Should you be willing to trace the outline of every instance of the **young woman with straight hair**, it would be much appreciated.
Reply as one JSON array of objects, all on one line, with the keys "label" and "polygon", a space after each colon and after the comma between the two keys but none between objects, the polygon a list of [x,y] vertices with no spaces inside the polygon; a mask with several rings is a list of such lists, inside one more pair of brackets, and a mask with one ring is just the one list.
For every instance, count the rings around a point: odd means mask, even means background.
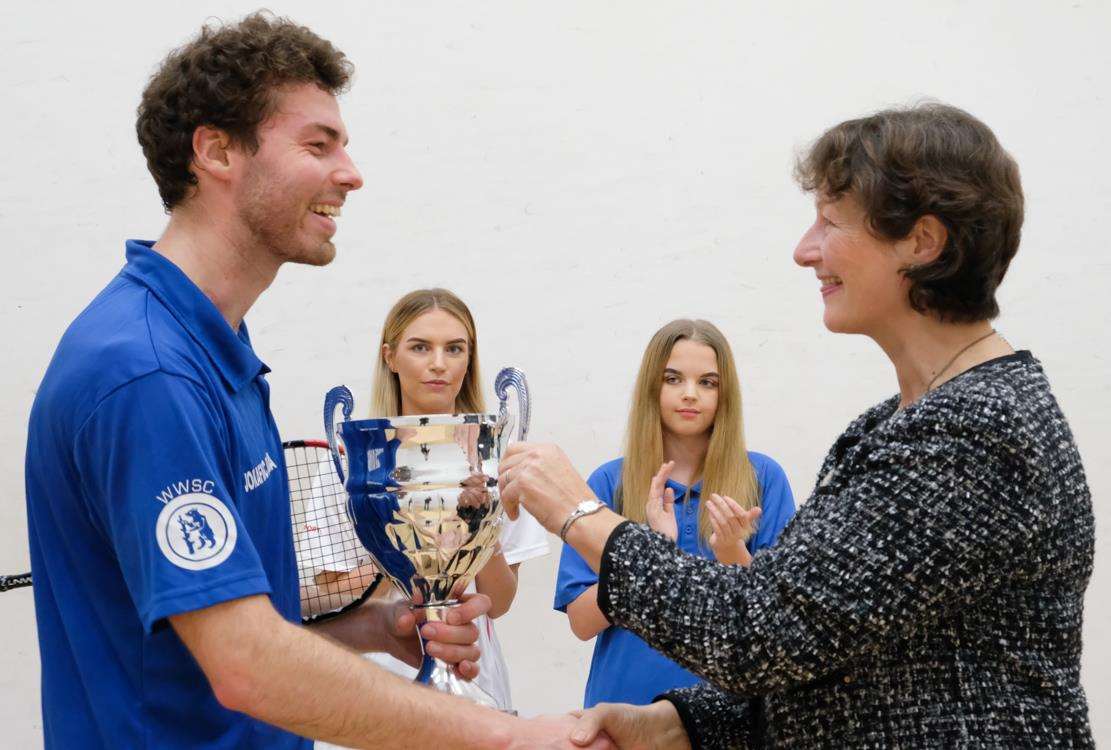
[{"label": "young woman with straight hair", "polygon": [[[644,352],[636,382],[626,435],[625,456],[603,464],[587,480],[597,498],[628,519],[646,524],[675,542],[684,552],[728,564],[747,564],[755,551],[772,545],[795,509],[786,475],[774,459],[746,450],[739,379],[729,344],[719,329],[707,321],[681,319],[668,323],[655,333]],[[647,703],[665,691],[698,683],[697,677],[646,644],[632,632],[610,624],[597,605],[597,576],[574,549],[565,545],[561,558],[554,607],[567,614],[572,630],[582,641],[597,637],[584,699],[585,708],[601,702]],[[739,520],[753,507],[764,513],[756,531]],[[670,468],[658,479],[653,479],[664,462]]]},{"label": "young woman with straight hair", "polygon": [[[433,288],[413,291],[399,299],[386,316],[376,356],[370,417],[485,412],[479,363],[476,326],[470,310],[462,300],[447,289]],[[521,561],[548,554],[547,532],[530,516],[524,514],[516,520],[504,519],[498,550],[477,575],[472,589],[488,596],[493,601],[489,615],[474,620],[479,629],[480,673],[474,682],[490,695],[504,711],[512,708],[508,669],[491,621],[509,611],[517,591],[517,572]],[[415,676],[416,670],[388,655],[372,654],[377,662],[404,676]]]}]

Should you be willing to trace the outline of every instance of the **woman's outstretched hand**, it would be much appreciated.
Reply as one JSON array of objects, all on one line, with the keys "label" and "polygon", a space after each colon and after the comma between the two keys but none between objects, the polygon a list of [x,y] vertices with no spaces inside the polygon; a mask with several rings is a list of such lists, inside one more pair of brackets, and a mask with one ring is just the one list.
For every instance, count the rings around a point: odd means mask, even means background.
[{"label": "woman's outstretched hand", "polygon": [[578,552],[593,570],[599,571],[606,540],[625,519],[606,508],[597,509],[586,515],[571,516],[585,500],[597,501],[593,491],[579,475],[567,456],[556,446],[517,442],[505,451],[498,469],[500,496],[508,516],[517,519],[520,507],[524,506],[544,528],[558,535],[566,523],[573,520],[565,540]]},{"label": "woman's outstretched hand", "polygon": [[663,463],[650,483],[649,494],[645,508],[648,526],[653,530],[675,541],[678,536],[678,528],[674,510],[675,496],[673,489],[666,487],[667,480],[674,467],[674,460]]},{"label": "woman's outstretched hand", "polygon": [[628,704],[599,704],[588,710],[571,712],[578,720],[572,730],[570,739],[577,746],[586,747],[599,736],[607,736],[619,750],[690,750],[691,746],[675,706],[666,699],[646,706],[636,706]]},{"label": "woman's outstretched hand", "polygon": [[746,541],[754,531],[761,512],[759,506],[746,511],[732,498],[713,493],[707,502],[707,508],[712,530],[709,543],[718,561],[724,564],[737,564],[747,567],[753,560],[746,546]]},{"label": "woman's outstretched hand", "polygon": [[580,501],[594,497],[594,493],[578,473],[567,456],[558,446],[518,442],[509,446],[503,455],[499,468],[498,482],[503,503],[510,519],[516,519],[522,505],[550,532],[558,534],[564,521]]}]

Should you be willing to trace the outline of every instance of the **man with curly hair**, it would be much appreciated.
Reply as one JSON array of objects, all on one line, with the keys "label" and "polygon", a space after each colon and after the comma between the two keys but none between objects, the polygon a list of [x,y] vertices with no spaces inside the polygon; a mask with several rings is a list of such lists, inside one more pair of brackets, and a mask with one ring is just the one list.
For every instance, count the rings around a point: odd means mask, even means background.
[{"label": "man with curly hair", "polygon": [[[347,132],[335,98],[348,84],[353,67],[340,51],[304,27],[261,13],[233,25],[205,28],[195,40],[170,54],[149,82],[138,111],[137,134],[170,219],[160,240],[126,242],[127,264],[65,332],[37,393],[30,420],[26,469],[29,527],[41,655],[45,746],[49,748],[309,748],[309,736],[353,747],[420,747],[446,741],[454,747],[560,747],[569,720],[522,721],[398,680],[352,652],[379,649],[414,663],[419,655],[413,615],[402,607],[374,602],[314,628],[302,628],[281,441],[270,412],[266,365],[254,354],[243,317],[286,262],[324,266],[334,258],[335,221],[348,194],[363,182],[347,151]],[[476,674],[473,618],[488,609],[489,600],[476,596],[450,615],[451,623],[424,623],[429,653],[453,663],[464,677]]]}]

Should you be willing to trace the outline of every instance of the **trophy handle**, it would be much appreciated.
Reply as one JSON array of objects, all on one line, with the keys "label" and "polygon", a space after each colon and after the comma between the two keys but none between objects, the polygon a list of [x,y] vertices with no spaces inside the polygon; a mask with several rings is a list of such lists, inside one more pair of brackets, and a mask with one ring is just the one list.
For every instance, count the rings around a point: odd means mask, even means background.
[{"label": "trophy handle", "polygon": [[518,441],[525,441],[528,432],[530,420],[530,399],[527,381],[523,372],[516,368],[508,367],[502,369],[495,378],[495,394],[499,401],[499,418],[504,419],[508,417],[507,403],[508,397],[508,387],[512,386],[516,390],[519,409]]},{"label": "trophy handle", "polygon": [[327,392],[324,404],[324,420],[326,437],[335,467],[341,484],[345,484],[346,480],[341,462],[337,443],[334,419],[336,407],[342,405],[344,421],[350,419],[353,409],[353,395],[347,387],[342,385],[333,388]]}]

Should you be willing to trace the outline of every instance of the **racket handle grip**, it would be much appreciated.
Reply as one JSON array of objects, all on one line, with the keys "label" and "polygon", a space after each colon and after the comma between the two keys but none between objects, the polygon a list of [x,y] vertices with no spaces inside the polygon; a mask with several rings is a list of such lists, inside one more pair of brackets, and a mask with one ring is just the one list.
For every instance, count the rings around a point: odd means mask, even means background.
[{"label": "racket handle grip", "polygon": [[28,572],[23,574],[13,575],[4,575],[0,576],[0,592],[16,588],[24,587],[32,585],[32,573]]}]

